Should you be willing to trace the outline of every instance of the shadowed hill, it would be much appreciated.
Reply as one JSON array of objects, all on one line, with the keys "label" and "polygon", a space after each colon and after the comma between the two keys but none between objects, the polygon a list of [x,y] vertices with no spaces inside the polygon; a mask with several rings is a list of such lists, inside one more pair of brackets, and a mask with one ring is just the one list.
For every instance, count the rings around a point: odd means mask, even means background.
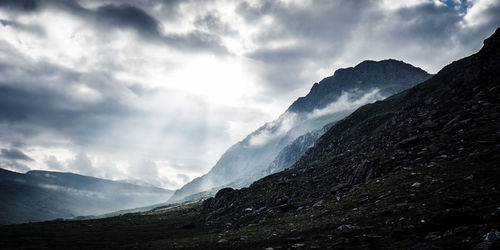
[{"label": "shadowed hill", "polygon": [[34,221],[52,220],[58,218],[70,218],[78,216],[97,215],[111,212],[123,209],[127,209],[164,202],[172,195],[173,191],[151,186],[142,186],[70,173],[66,173],[47,171],[30,171],[25,174],[18,173],[0,169],[0,224],[24,223]]}]

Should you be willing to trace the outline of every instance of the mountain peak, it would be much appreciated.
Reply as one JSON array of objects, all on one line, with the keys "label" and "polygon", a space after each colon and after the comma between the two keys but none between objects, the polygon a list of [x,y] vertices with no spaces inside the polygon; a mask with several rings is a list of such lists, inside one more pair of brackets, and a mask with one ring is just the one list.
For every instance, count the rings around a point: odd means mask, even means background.
[{"label": "mountain peak", "polygon": [[366,76],[370,75],[374,75],[374,76],[379,74],[381,70],[388,71],[393,71],[395,72],[405,70],[414,71],[418,71],[419,73],[426,72],[420,68],[416,67],[412,65],[399,60],[393,59],[385,59],[379,61],[369,60],[365,60],[353,67],[341,68],[335,71],[333,76],[338,76],[346,73],[347,72],[350,74],[363,74]]},{"label": "mountain peak", "polygon": [[291,112],[309,112],[315,109],[321,109],[338,98],[341,94],[342,90],[354,89],[367,90],[378,88],[382,95],[389,93],[393,93],[398,92],[415,85],[431,77],[426,71],[407,63],[393,59],[380,60],[382,61],[365,60],[354,67],[337,69],[332,76],[325,78],[318,83],[314,84],[310,91],[306,96],[298,98],[287,110]]}]

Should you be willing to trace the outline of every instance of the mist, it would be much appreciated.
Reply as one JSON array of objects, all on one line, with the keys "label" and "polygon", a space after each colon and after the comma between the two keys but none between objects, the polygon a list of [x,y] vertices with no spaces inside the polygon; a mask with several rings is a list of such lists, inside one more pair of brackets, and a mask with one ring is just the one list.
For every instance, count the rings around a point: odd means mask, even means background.
[{"label": "mist", "polygon": [[[267,175],[284,169],[292,164],[300,157],[303,152],[294,155],[293,159],[281,164],[275,159],[285,147],[295,144],[300,144],[302,148],[306,149],[314,144],[315,140],[325,132],[324,126],[335,122],[345,117],[362,105],[384,99],[379,90],[375,88],[370,90],[351,89],[342,91],[338,98],[321,109],[315,109],[310,112],[296,112],[288,111],[279,116],[276,120],[267,123],[248,135],[245,139],[230,147],[221,157],[212,169],[205,175],[188,184],[175,194],[170,201],[175,202],[184,199],[190,199],[199,196],[193,194],[208,191],[208,195],[213,195],[218,190],[227,186],[238,188],[244,187],[256,180]],[[311,137],[305,142],[301,140],[295,142],[297,138],[307,135]]]}]

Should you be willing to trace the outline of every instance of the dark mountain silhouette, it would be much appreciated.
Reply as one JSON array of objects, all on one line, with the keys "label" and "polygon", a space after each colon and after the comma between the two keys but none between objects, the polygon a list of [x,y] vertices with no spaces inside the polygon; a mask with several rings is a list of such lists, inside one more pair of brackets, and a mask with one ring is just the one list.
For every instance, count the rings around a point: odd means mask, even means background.
[{"label": "dark mountain silhouette", "polygon": [[429,78],[429,74],[423,70],[406,63],[392,59],[377,61],[366,60],[354,67],[340,69],[335,71],[334,75],[326,78],[319,82],[314,84],[309,93],[304,97],[298,98],[288,109],[288,111],[295,112],[310,112],[316,109],[320,109],[325,107],[339,97],[343,91],[350,89],[365,89],[380,88],[381,92],[384,96],[388,96],[397,93]]}]

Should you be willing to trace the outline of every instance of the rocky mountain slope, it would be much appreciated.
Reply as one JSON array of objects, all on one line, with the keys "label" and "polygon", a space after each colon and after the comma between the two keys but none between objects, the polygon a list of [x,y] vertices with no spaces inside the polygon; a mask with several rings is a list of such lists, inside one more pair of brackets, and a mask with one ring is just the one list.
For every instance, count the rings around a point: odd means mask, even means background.
[{"label": "rocky mountain slope", "polygon": [[[484,47],[476,54],[448,65],[432,78],[408,90],[381,101],[361,107],[348,117],[337,123],[289,170],[265,177],[246,188],[235,190],[228,188],[219,191],[216,196],[203,202],[203,210],[211,215],[205,218],[212,223],[228,216],[244,223],[237,223],[238,227],[246,227],[245,223],[260,223],[262,219],[272,217],[278,212],[291,212],[296,215],[310,209],[321,209],[328,215],[335,202],[358,196],[357,204],[349,209],[358,216],[386,216],[385,223],[369,225],[372,220],[358,221],[363,225],[355,225],[343,222],[347,218],[336,218],[328,228],[345,238],[363,240],[355,244],[367,244],[394,230],[421,235],[425,231],[421,239],[424,246],[447,244],[451,236],[461,248],[474,247],[473,242],[481,247],[490,245],[500,237],[498,225],[500,187],[497,181],[500,163],[500,29],[495,34],[484,42]],[[379,197],[370,196],[366,184],[377,190],[377,186],[385,186]]]},{"label": "rocky mountain slope", "polygon": [[173,191],[151,186],[144,186],[101,179],[77,174],[45,171],[30,171],[25,174],[18,173],[0,169],[0,224],[24,223],[34,221],[52,220],[58,218],[69,218],[88,215],[96,215],[158,203],[166,201],[172,195]]},{"label": "rocky mountain slope", "polygon": [[[242,141],[234,145],[225,152],[213,168],[205,175],[195,179],[175,192],[170,201],[178,201],[195,197],[199,198],[206,194],[212,194],[221,188],[229,186],[237,188],[245,186],[269,173],[279,171],[294,163],[301,155],[322,133],[321,127],[343,118],[360,106],[380,99],[403,90],[427,79],[431,76],[421,69],[400,61],[391,60],[376,61],[365,61],[354,67],[337,70],[334,75],[314,84],[309,94],[296,100],[277,120],[267,123],[249,135]],[[297,138],[314,131],[314,133],[295,141]],[[293,156],[289,158],[291,150],[295,150]],[[283,162],[285,155],[289,155],[287,161]],[[290,146],[285,151],[281,152],[286,146]],[[299,145],[302,141],[305,145]]]}]

